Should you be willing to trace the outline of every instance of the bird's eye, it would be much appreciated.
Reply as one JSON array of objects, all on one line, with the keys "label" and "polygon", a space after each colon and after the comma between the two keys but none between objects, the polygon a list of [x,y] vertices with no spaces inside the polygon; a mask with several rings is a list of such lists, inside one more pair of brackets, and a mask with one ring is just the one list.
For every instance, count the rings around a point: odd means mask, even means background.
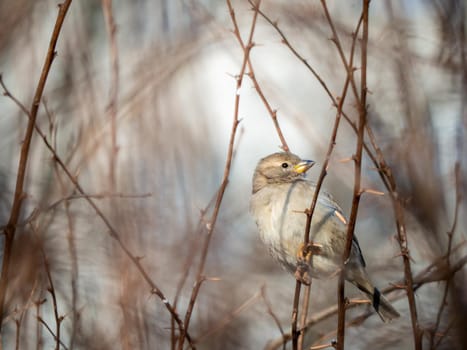
[{"label": "bird's eye", "polygon": [[282,168],[286,169],[284,168],[287,168],[289,166],[288,163],[282,163],[281,167],[282,165]]}]

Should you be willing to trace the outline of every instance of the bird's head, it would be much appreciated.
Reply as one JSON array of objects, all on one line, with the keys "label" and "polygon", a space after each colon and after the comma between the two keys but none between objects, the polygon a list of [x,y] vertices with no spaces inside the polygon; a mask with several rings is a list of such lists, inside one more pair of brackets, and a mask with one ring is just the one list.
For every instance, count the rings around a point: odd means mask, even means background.
[{"label": "bird's head", "polygon": [[302,177],[316,162],[309,160],[303,160],[294,154],[282,152],[272,154],[260,160],[255,170],[253,181],[253,194],[268,184],[292,182],[298,178]]}]

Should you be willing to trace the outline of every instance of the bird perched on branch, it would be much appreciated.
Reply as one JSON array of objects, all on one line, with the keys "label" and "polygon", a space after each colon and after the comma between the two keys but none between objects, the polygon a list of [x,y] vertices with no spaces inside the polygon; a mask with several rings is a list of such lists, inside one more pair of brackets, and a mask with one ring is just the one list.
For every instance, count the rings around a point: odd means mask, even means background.
[{"label": "bird perched on branch", "polygon": [[[370,281],[365,269],[365,263],[357,239],[354,237],[349,258],[343,266],[342,262],[346,243],[347,229],[346,222],[341,209],[329,194],[324,191],[320,191],[311,224],[310,237],[311,244],[308,248],[303,245],[307,217],[305,213],[309,207],[316,188],[315,184],[305,179],[304,175],[313,165],[314,161],[304,160],[291,153],[274,153],[260,160],[255,170],[253,178],[253,188],[250,203],[250,210],[256,221],[262,241],[267,245],[272,256],[304,283],[309,283],[309,276],[319,279],[333,277],[344,266],[346,280],[352,283],[367,295],[376,311],[384,322],[399,317],[398,313]],[[309,254],[303,254],[304,248],[308,249]]]}]

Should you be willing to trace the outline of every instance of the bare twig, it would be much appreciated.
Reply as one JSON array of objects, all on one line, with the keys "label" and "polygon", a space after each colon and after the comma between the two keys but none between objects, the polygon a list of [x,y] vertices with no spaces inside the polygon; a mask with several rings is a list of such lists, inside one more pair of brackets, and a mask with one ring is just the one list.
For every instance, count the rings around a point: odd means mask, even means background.
[{"label": "bare twig", "polygon": [[[204,279],[203,274],[211,239],[215,226],[226,188],[228,184],[230,171],[234,149],[235,139],[237,128],[240,121],[238,116],[239,110],[240,96],[239,92],[242,85],[244,75],[250,51],[253,46],[253,38],[258,12],[255,10],[253,17],[249,36],[244,54],[242,66],[239,74],[237,80],[233,120],[229,144],[223,178],[217,195],[213,213],[207,225],[207,232],[201,254],[201,260],[198,268],[196,281],[192,291],[189,304],[186,312],[184,321],[185,329],[188,330],[192,314],[200,288]],[[183,349],[185,333],[181,332],[178,349],[181,350]]]},{"label": "bare twig", "polygon": [[[65,212],[67,220],[68,231],[67,234],[68,248],[70,256],[71,266],[71,278],[70,278],[72,298],[72,324],[69,344],[71,349],[73,349],[75,339],[78,320],[77,308],[78,298],[78,275],[79,277],[78,260],[74,227],[74,221],[71,213],[69,201],[64,201]],[[54,168],[62,194],[66,193],[66,187],[59,170],[58,166],[54,162]]]},{"label": "bare twig", "polygon": [[283,340],[283,350],[287,349],[286,348],[286,345],[287,339],[282,326],[281,325],[279,320],[276,314],[274,313],[273,308],[270,302],[267,298],[266,293],[266,287],[262,285],[261,291],[261,295],[266,306],[268,314],[272,317],[275,323],[278,328]]},{"label": "bare twig", "polygon": [[[452,225],[450,229],[447,233],[448,237],[448,245],[446,255],[446,260],[447,268],[450,269],[451,267],[451,255],[452,251],[453,237],[457,227],[459,211],[460,206],[462,199],[462,191],[461,172],[460,164],[458,161],[455,165],[454,174],[455,172],[455,192],[456,190],[455,203],[454,216]],[[435,343],[435,337],[439,330],[442,317],[444,309],[447,304],[448,293],[451,282],[451,278],[448,278],[445,283],[442,300],[438,311],[434,328],[431,332],[430,339],[430,349],[432,350],[436,349],[439,345],[442,339],[441,336]],[[444,334],[448,333],[445,330]]]},{"label": "bare twig", "polygon": [[[396,182],[391,170],[385,160],[382,151],[376,143],[374,135],[369,125],[367,125],[367,133],[377,155],[378,164],[377,166],[381,176],[387,179],[385,184],[389,192],[393,207],[395,217],[400,253],[402,257],[404,266],[405,285],[409,305],[415,349],[422,350],[422,332],[419,326],[412,273],[410,252],[408,246],[407,235],[402,200],[397,192]],[[390,2],[388,2],[386,7],[392,23],[395,20]],[[405,104],[407,117],[411,116],[410,115],[407,104]],[[407,90],[404,94],[404,101],[407,97]],[[405,89],[406,85],[402,84],[401,88]],[[401,79],[405,79],[401,73],[400,75]]]},{"label": "bare twig", "polygon": [[[363,0],[362,7],[363,27],[363,31],[361,43],[361,82],[359,108],[359,115],[357,139],[357,144],[354,156],[355,167],[354,184],[354,191],[351,211],[347,228],[347,233],[346,244],[343,259],[343,265],[347,261],[350,255],[361,195],[361,175],[364,135],[367,116],[366,101],[367,90],[366,81],[367,59],[368,30],[369,0]],[[339,309],[338,318],[337,349],[344,350],[345,325],[345,310],[346,306],[345,293],[345,273],[343,268],[339,275],[338,292],[338,305]],[[324,0],[322,0],[323,7],[330,24],[332,28],[332,23]],[[338,37],[335,35],[334,39],[337,43]],[[348,66],[347,69],[349,72],[352,68]],[[342,58],[345,62],[345,57],[343,54]]]},{"label": "bare twig", "polygon": [[[194,237],[189,244],[188,254],[184,263],[183,273],[177,285],[173,303],[174,308],[177,308],[179,299],[181,295],[183,288],[188,278],[191,266],[192,266],[196,256],[196,252],[198,251],[199,241],[198,237],[202,234],[205,226],[206,221],[206,217],[208,209],[212,206],[218,194],[217,190],[208,203],[205,208],[200,210],[200,215],[196,231],[196,234],[192,236]],[[174,321],[172,317],[171,324],[171,349],[174,350],[176,349],[176,336],[174,326]]]},{"label": "bare twig", "polygon": [[[24,317],[26,313],[30,307],[34,306],[33,298],[37,288],[38,282],[37,278],[36,278],[29,294],[27,301],[23,307],[14,311],[12,314],[4,318],[2,322],[7,322],[8,318],[14,319],[16,327],[15,350],[20,350],[20,335],[21,327]],[[19,314],[18,319],[13,316]]]},{"label": "bare twig", "polygon": [[[282,148],[285,152],[289,152],[290,150],[280,127],[279,122],[277,116],[277,111],[272,108],[256,78],[252,62],[250,56],[248,56],[248,67],[249,71],[247,74],[253,82],[255,89],[270,115],[279,138],[282,144]],[[240,33],[236,19],[234,9],[228,1],[229,10],[232,22],[234,26],[234,33],[236,38],[245,53],[246,47],[240,35]],[[248,0],[250,4],[255,12],[259,12],[259,2],[255,3],[253,0]]]},{"label": "bare twig", "polygon": [[[3,254],[2,270],[0,281],[0,318],[4,317],[5,298],[8,285],[8,278],[12,249],[16,230],[16,226],[20,215],[24,193],[24,184],[30,147],[34,128],[37,115],[44,89],[52,63],[56,55],[55,49],[62,26],[72,0],[66,0],[59,5],[59,10],[49,44],[47,53],[36,90],[34,96],[29,115],[30,115],[25,135],[22,143],[15,189],[15,193],[9,219],[6,228],[4,229],[5,239]],[[0,324],[0,334],[1,332],[1,322]]]},{"label": "bare twig", "polygon": [[[305,246],[310,240],[311,221],[317,203],[320,190],[326,175],[333,150],[336,143],[337,134],[342,114],[343,107],[347,94],[348,87],[353,75],[353,63],[356,41],[363,18],[361,15],[354,33],[350,55],[349,62],[350,62],[347,71],[347,75],[338,105],[333,129],[324,163],[317,182],[315,192],[309,209],[307,212],[307,217],[304,240]],[[301,329],[303,329],[305,325],[307,317],[307,304],[302,309],[302,314]],[[305,332],[301,332],[299,336],[304,337]],[[306,289],[310,288],[308,285]]]},{"label": "bare twig", "polygon": [[[54,285],[50,269],[50,265],[42,243],[38,240],[40,248],[44,263],[46,273],[49,284],[47,290],[50,294],[52,298],[53,312],[55,321],[56,329],[55,335],[52,333],[54,337],[56,342],[55,346],[55,350],[59,350],[61,342],[60,336],[61,324],[64,318],[58,314],[58,306],[56,294]],[[38,239],[36,227],[31,222],[30,226],[34,234]]]},{"label": "bare twig", "polygon": [[387,164],[385,160],[381,149],[377,144],[371,127],[367,124],[366,131],[372,145],[377,155],[377,159],[370,156],[377,168],[381,178],[387,189],[390,197],[393,208],[396,225],[397,235],[400,251],[400,255],[403,259],[405,280],[404,287],[406,289],[410,312],[414,339],[415,349],[422,350],[422,335],[419,327],[414,290],[415,286],[413,279],[412,273],[410,252],[408,246],[404,209],[402,201],[398,193],[395,179],[391,169]]},{"label": "bare twig", "polygon": [[[37,319],[38,320],[40,324],[44,325],[47,330],[52,336],[55,340],[57,340],[57,336],[55,335],[53,331],[50,327],[44,320],[42,317],[38,316]],[[60,340],[58,340],[60,345],[66,350],[68,350],[67,346]],[[39,345],[39,342],[38,343]]]}]

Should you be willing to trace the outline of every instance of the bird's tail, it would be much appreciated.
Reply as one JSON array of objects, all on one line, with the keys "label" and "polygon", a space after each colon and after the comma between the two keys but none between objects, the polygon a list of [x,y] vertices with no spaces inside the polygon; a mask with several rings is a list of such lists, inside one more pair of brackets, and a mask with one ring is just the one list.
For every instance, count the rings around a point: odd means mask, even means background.
[{"label": "bird's tail", "polygon": [[[400,317],[400,315],[386,298],[382,295],[380,291],[375,287],[367,280],[364,281],[356,281],[355,285],[362,291],[366,294],[371,301],[373,307],[383,321],[384,322],[388,322],[396,318]],[[360,284],[359,282],[364,282]]]}]

